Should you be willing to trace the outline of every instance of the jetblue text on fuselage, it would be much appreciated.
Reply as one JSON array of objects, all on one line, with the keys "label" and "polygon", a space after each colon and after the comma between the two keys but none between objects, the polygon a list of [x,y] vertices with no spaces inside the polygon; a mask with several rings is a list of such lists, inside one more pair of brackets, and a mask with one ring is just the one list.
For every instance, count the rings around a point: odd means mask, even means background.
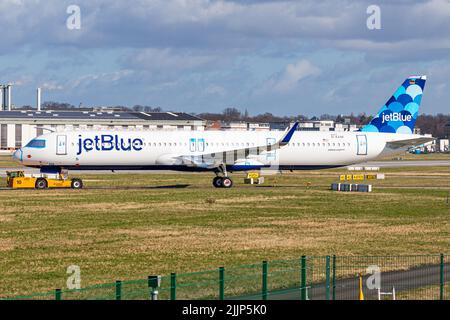
[{"label": "jetblue text on fuselage", "polygon": [[78,140],[78,150],[77,155],[87,152],[95,150],[98,151],[141,151],[143,148],[143,140],[139,138],[122,138],[117,135],[97,135],[92,138],[83,138],[80,134]]},{"label": "jetblue text on fuselage", "polygon": [[383,114],[382,117],[382,123],[388,122],[391,121],[400,121],[407,122],[412,120],[412,116],[408,114],[409,115],[399,113],[397,112],[392,112],[394,113],[387,114]]}]

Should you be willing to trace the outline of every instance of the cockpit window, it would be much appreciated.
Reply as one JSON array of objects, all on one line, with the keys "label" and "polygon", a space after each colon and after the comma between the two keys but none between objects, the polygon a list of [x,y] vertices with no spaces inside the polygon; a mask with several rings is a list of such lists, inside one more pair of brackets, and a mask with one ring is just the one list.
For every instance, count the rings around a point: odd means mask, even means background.
[{"label": "cockpit window", "polygon": [[31,148],[45,148],[46,144],[46,140],[42,140],[34,139],[35,140],[31,140],[26,146],[26,147]]}]

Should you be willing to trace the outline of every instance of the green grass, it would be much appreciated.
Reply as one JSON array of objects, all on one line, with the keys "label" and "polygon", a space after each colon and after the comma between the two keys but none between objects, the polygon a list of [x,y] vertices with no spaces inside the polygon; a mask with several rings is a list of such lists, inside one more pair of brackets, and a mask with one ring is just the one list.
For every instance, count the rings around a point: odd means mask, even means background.
[{"label": "green grass", "polygon": [[[150,274],[181,273],[254,263],[264,260],[296,259],[302,255],[377,255],[432,254],[448,251],[450,244],[450,208],[446,201],[450,188],[450,167],[430,168],[385,169],[386,181],[373,181],[375,192],[368,194],[330,192],[327,187],[345,170],[331,170],[267,176],[265,185],[261,187],[242,185],[243,175],[234,175],[236,187],[229,190],[211,188],[211,174],[178,174],[88,175],[82,176],[88,189],[78,191],[70,190],[48,190],[40,192],[32,190],[0,191],[0,276],[0,297],[43,292],[58,287],[64,288],[67,279],[66,270],[69,265],[81,266],[82,287],[121,280],[145,278]],[[176,185],[180,188],[163,188]]]},{"label": "green grass", "polygon": [[[396,299],[399,300],[440,300],[440,287],[436,285],[413,290],[403,291],[396,294]],[[443,295],[444,300],[450,300],[450,287],[447,283],[444,287],[444,297]],[[386,299],[392,299],[392,297],[388,297]]]},{"label": "green grass", "polygon": [[11,155],[0,154],[0,167],[22,167],[20,164],[14,161],[13,160]]}]

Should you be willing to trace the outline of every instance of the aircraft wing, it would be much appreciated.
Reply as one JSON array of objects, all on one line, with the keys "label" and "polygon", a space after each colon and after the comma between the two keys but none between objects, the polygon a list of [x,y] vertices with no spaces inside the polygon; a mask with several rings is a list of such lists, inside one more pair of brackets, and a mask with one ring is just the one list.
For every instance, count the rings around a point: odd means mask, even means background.
[{"label": "aircraft wing", "polygon": [[387,142],[386,146],[392,149],[397,149],[412,146],[416,146],[435,140],[435,138],[429,137],[422,137],[418,138],[408,139],[389,142]]},{"label": "aircraft wing", "polygon": [[234,159],[236,154],[241,157],[238,159],[246,158],[250,155],[259,155],[263,152],[277,150],[289,143],[294,133],[298,129],[299,122],[295,122],[293,126],[287,129],[279,140],[273,144],[268,144],[246,148],[233,149],[212,153],[208,153],[197,155],[181,155],[174,158],[183,165],[212,169],[226,163],[224,159]]}]

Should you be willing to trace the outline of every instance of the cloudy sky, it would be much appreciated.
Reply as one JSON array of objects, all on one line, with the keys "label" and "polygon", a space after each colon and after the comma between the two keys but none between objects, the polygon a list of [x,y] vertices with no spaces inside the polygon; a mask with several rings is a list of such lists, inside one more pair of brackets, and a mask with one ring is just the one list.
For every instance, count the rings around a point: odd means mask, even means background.
[{"label": "cloudy sky", "polygon": [[[375,113],[409,74],[427,74],[428,78],[422,109],[427,113],[450,113],[450,0],[347,1],[343,0],[268,1],[158,0],[0,0],[0,40],[0,83],[14,82],[13,101],[16,105],[35,105],[35,88],[43,87],[43,99],[87,106],[110,105],[142,105],[159,106],[166,110],[192,112],[220,112],[227,107],[236,107],[254,114],[268,112],[279,115],[310,115],[349,113]],[[367,26],[367,7],[374,4],[381,9],[381,29],[370,30]],[[81,28],[72,30],[67,27],[69,5],[78,5],[81,11]]]}]

